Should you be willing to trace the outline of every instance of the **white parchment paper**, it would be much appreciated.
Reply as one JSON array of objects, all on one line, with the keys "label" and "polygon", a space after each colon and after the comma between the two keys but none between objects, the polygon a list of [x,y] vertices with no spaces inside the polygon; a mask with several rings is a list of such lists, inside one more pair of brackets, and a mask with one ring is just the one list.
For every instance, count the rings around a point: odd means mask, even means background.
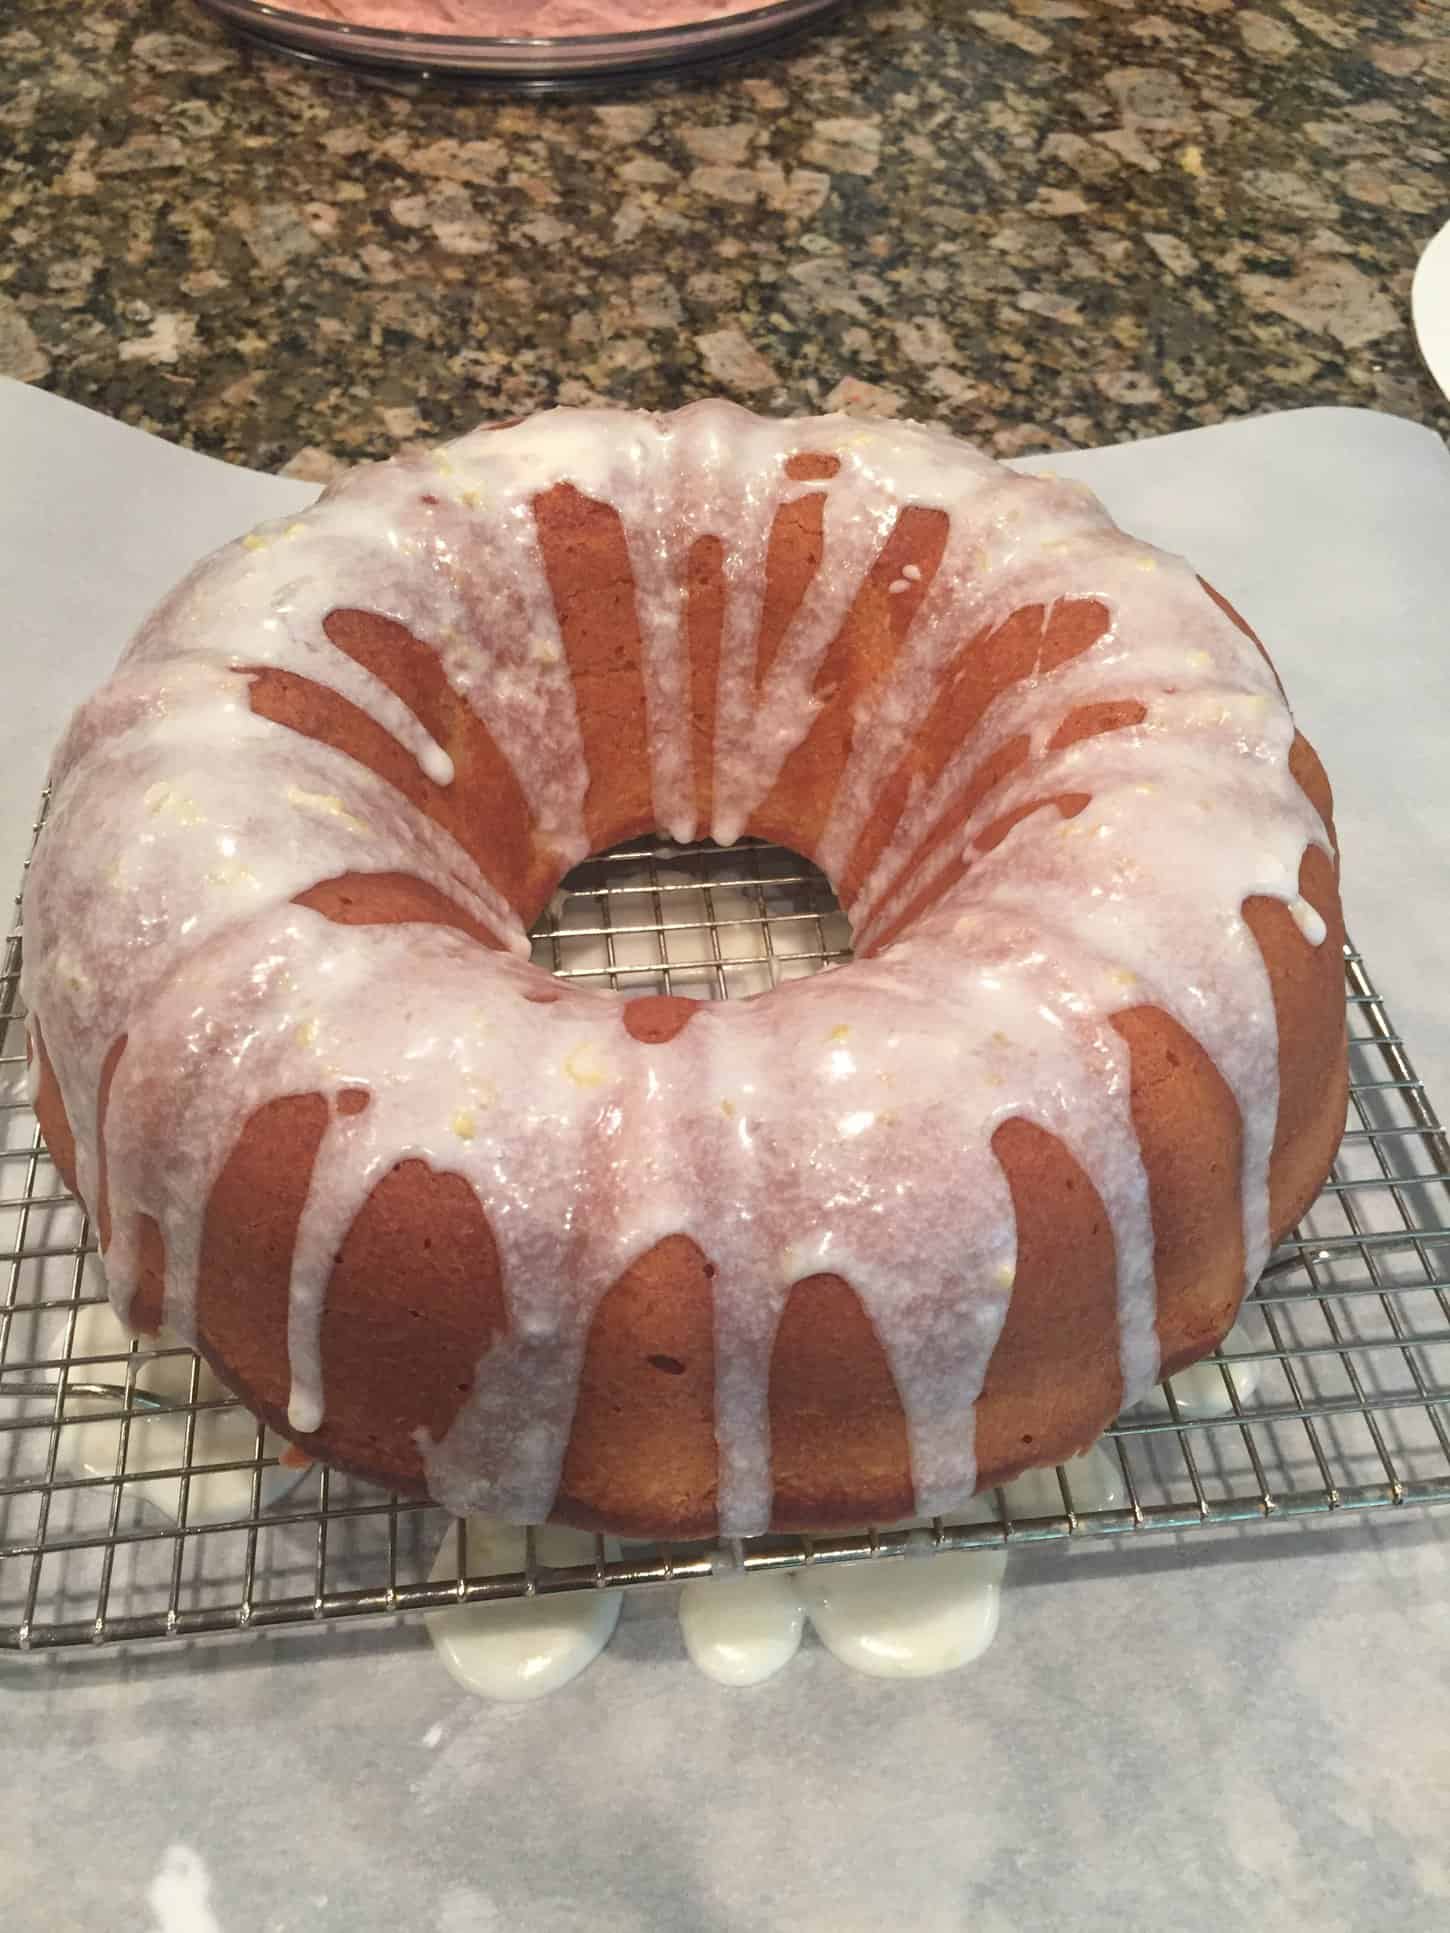
[{"label": "white parchment paper", "polygon": [[[687,1666],[668,1596],[632,1599],[610,1652],[575,1686],[533,1707],[482,1706],[456,1689],[413,1626],[54,1661],[0,1660],[0,1925],[9,1933],[190,1933],[689,1929],[689,1933],[914,1928],[925,1933],[1257,1929],[1334,1933],[1450,1927],[1450,1514],[1419,1513],[1015,1556],[1000,1637],[982,1664],[949,1679],[894,1685],[851,1677],[813,1642],[779,1679],[748,1693],[714,1687]],[[1189,554],[1263,634],[1337,790],[1350,923],[1432,1090],[1450,1103],[1450,651],[1450,455],[1429,431],[1364,412],[1317,409],[1027,465],[1081,476],[1129,529]],[[305,504],[312,487],[227,468],[18,385],[0,385],[0,894],[17,878],[50,748],[73,704],[103,678],[136,620],[195,558],[255,520]]]}]

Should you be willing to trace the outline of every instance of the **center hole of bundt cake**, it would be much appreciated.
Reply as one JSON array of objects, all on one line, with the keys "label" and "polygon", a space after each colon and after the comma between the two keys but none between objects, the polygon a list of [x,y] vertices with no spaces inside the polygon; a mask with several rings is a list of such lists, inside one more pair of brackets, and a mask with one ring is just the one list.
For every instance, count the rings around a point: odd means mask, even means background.
[{"label": "center hole of bundt cake", "polygon": [[632,1030],[651,1038],[666,1038],[682,1024],[669,1013],[671,1000],[746,998],[852,958],[852,928],[825,875],[806,858],[782,846],[747,837],[727,848],[706,840],[684,846],[652,834],[595,854],[567,874],[531,933],[534,963],[566,981],[615,990],[639,1005]]}]

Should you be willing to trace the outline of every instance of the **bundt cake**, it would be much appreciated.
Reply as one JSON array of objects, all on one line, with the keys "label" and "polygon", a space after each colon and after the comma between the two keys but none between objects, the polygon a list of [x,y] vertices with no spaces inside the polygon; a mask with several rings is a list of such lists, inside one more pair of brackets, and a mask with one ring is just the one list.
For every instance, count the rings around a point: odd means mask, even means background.
[{"label": "bundt cake", "polygon": [[[717,401],[661,416],[564,409],[352,472],[300,518],[265,525],[199,565],[154,614],[64,736],[25,901],[24,976],[37,1111],[55,1163],[95,1217],[114,1304],[134,1328],[181,1331],[255,1412],[317,1457],[468,1513],[673,1536],[841,1526],[951,1511],[977,1489],[1084,1449],[1127,1401],[1216,1345],[1276,1240],[1312,1201],[1342,1132],[1347,1082],[1336,859],[1328,785],[1251,630],[1186,564],[1124,536],[1081,485],[1013,474],[937,430],[834,419],[767,420]],[[820,863],[853,921],[855,961],[744,1002],[626,996],[558,982],[528,962],[526,931],[575,861],[655,828],[679,840],[765,835]]]}]

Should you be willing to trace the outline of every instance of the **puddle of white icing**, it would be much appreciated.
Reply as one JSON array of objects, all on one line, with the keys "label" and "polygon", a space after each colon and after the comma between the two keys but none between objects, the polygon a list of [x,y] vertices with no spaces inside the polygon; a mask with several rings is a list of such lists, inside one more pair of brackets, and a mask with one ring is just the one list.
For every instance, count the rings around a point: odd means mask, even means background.
[{"label": "puddle of white icing", "polygon": [[774,1675],[788,1663],[800,1646],[806,1618],[796,1574],[765,1572],[695,1580],[683,1586],[678,1613],[685,1645],[692,1662],[707,1676],[730,1687],[755,1685]]},{"label": "puddle of white icing", "polygon": [[[1249,1403],[1259,1388],[1266,1365],[1260,1361],[1244,1360],[1221,1364],[1214,1358],[1191,1365],[1168,1380],[1180,1413],[1190,1417],[1214,1417],[1232,1414],[1233,1409],[1224,1375],[1230,1377],[1240,1405]],[[1262,1318],[1247,1309],[1221,1345],[1222,1353],[1227,1357],[1266,1346]],[[1164,1385],[1155,1385],[1135,1408],[1167,1411],[1169,1407]]]},{"label": "puddle of white icing", "polygon": [[[145,1473],[191,1468],[187,1513],[189,1523],[217,1523],[250,1516],[252,1500],[252,1461],[256,1454],[257,1420],[231,1401],[229,1393],[203,1362],[198,1370],[197,1403],[224,1402],[229,1407],[196,1412],[190,1459],[186,1452],[187,1411],[133,1408],[124,1465],[129,1476],[142,1478],[125,1484],[127,1502],[142,1502],[173,1518],[178,1514],[180,1484],[176,1475],[148,1479]],[[57,1462],[67,1472],[110,1479],[117,1471],[122,1425],[118,1415],[104,1421],[90,1419],[122,1408],[121,1398],[84,1396],[68,1392]],[[114,1358],[90,1364],[78,1361],[68,1380],[125,1385],[131,1337],[105,1303],[80,1309],[67,1353],[63,1329],[51,1350],[55,1356]],[[138,1359],[133,1387],[141,1392],[182,1404],[190,1404],[193,1357],[188,1353]],[[261,1506],[265,1510],[292,1491],[308,1474],[308,1468],[273,1464],[261,1472]],[[269,1430],[264,1433],[264,1454],[275,1459],[288,1445]],[[162,1332],[155,1346],[174,1349],[177,1340]],[[206,1467],[245,1462],[246,1468]]]},{"label": "puddle of white icing", "polygon": [[994,1549],[818,1567],[798,1574],[797,1587],[811,1621],[827,1650],[852,1669],[876,1677],[902,1678],[931,1676],[960,1668],[983,1655],[997,1632],[1000,1609],[1000,1588],[1006,1565],[1006,1550]]},{"label": "puddle of white icing", "polygon": [[159,1870],[148,1888],[148,1899],[154,1919],[153,1933],[223,1933],[211,1905],[211,1880],[204,1861],[195,1850],[183,1844],[173,1843],[167,1847]]},{"label": "puddle of white icing", "polygon": [[[592,1663],[612,1637],[622,1606],[622,1593],[616,1589],[560,1593],[462,1606],[425,1614],[424,1625],[444,1665],[461,1687],[485,1697],[512,1702],[533,1700],[566,1685]],[[469,1575],[494,1575],[520,1571],[525,1567],[525,1530],[470,1518],[467,1525],[466,1562]],[[594,1536],[559,1526],[543,1526],[534,1533],[538,1563],[552,1568],[594,1563]],[[456,1529],[449,1527],[430,1574],[434,1583],[456,1576],[458,1559]]]},{"label": "puddle of white icing", "polygon": [[[997,1632],[1008,1551],[999,1548],[818,1565],[793,1572],[752,1572],[691,1581],[679,1593],[679,1616],[685,1648],[696,1668],[718,1683],[738,1688],[760,1684],[782,1670],[797,1653],[808,1620],[832,1655],[852,1669],[876,1677],[925,1677],[955,1670],[982,1656]],[[486,1697],[515,1700],[538,1697],[569,1682],[604,1649],[618,1620],[622,1594],[611,1591],[544,1596],[429,1613],[424,1622],[448,1670],[463,1687]],[[1064,1465],[1074,1509],[1080,1513],[1122,1505],[1126,1494],[1115,1456],[1098,1445]],[[499,1575],[524,1568],[524,1531],[472,1518],[468,1534],[469,1572]],[[1065,1507],[1057,1473],[1050,1469],[1030,1472],[1005,1489],[1006,1514],[1015,1520],[1062,1515]],[[543,1565],[591,1564],[595,1541],[587,1534],[548,1525],[536,1533],[536,1556]],[[450,1528],[432,1570],[434,1582],[457,1574],[456,1532]],[[996,1508],[983,1499],[959,1521],[995,1521]]]},{"label": "puddle of white icing", "polygon": [[[761,1682],[782,1668],[796,1652],[807,1617],[831,1654],[854,1670],[881,1677],[919,1677],[955,1670],[985,1652],[998,1628],[1006,1549],[823,1565],[789,1574],[761,1573],[692,1582],[681,1592],[680,1619],[687,1652],[697,1667],[722,1684],[747,1686]],[[1079,1513],[1121,1506],[1126,1492],[1114,1457],[1096,1447],[1065,1465],[1073,1507]],[[1015,1520],[1062,1515],[1065,1505],[1055,1469],[1030,1472],[1006,1488],[1006,1512]],[[981,1505],[973,1515],[985,1519],[995,1513]]]},{"label": "puddle of white icing", "polygon": [[[1081,1455],[1068,1460],[1062,1467],[1066,1477],[1073,1511],[1078,1515],[1121,1507],[1126,1501],[1126,1489],[1115,1453],[1097,1444]],[[1064,1516],[1067,1507],[1055,1467],[1027,1472],[1005,1488],[1005,1507],[1011,1520]]]}]

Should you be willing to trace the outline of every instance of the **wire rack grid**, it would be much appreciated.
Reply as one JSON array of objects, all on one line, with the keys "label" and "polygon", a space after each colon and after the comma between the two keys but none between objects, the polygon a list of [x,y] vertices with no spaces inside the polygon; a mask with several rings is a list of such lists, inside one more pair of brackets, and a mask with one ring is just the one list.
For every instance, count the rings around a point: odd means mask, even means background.
[{"label": "wire rack grid", "polygon": [[[25,1089],[19,902],[0,971],[0,1651],[42,1652],[401,1613],[553,1592],[660,1585],[706,1575],[1007,1544],[1114,1537],[1450,1500],[1450,1146],[1357,951],[1345,949],[1352,1080],[1346,1136],[1331,1177],[1303,1225],[1277,1250],[1239,1324],[1215,1356],[1115,1423],[1105,1437],[1111,1501],[1066,1465],[1024,1505],[1015,1491],[981,1498],[965,1520],[831,1537],[623,1547],[597,1537],[585,1562],[545,1563],[530,1532],[519,1569],[485,1576],[469,1570],[463,1533],[438,1510],[322,1468],[288,1468],[282,1446],[248,1416],[188,1349],[130,1340],[109,1317],[91,1226],[46,1154]],[[629,991],[739,998],[850,959],[850,928],[821,873],[782,848],[751,842],[728,850],[647,840],[588,861],[566,880],[535,932],[535,960],[559,975]]]}]

